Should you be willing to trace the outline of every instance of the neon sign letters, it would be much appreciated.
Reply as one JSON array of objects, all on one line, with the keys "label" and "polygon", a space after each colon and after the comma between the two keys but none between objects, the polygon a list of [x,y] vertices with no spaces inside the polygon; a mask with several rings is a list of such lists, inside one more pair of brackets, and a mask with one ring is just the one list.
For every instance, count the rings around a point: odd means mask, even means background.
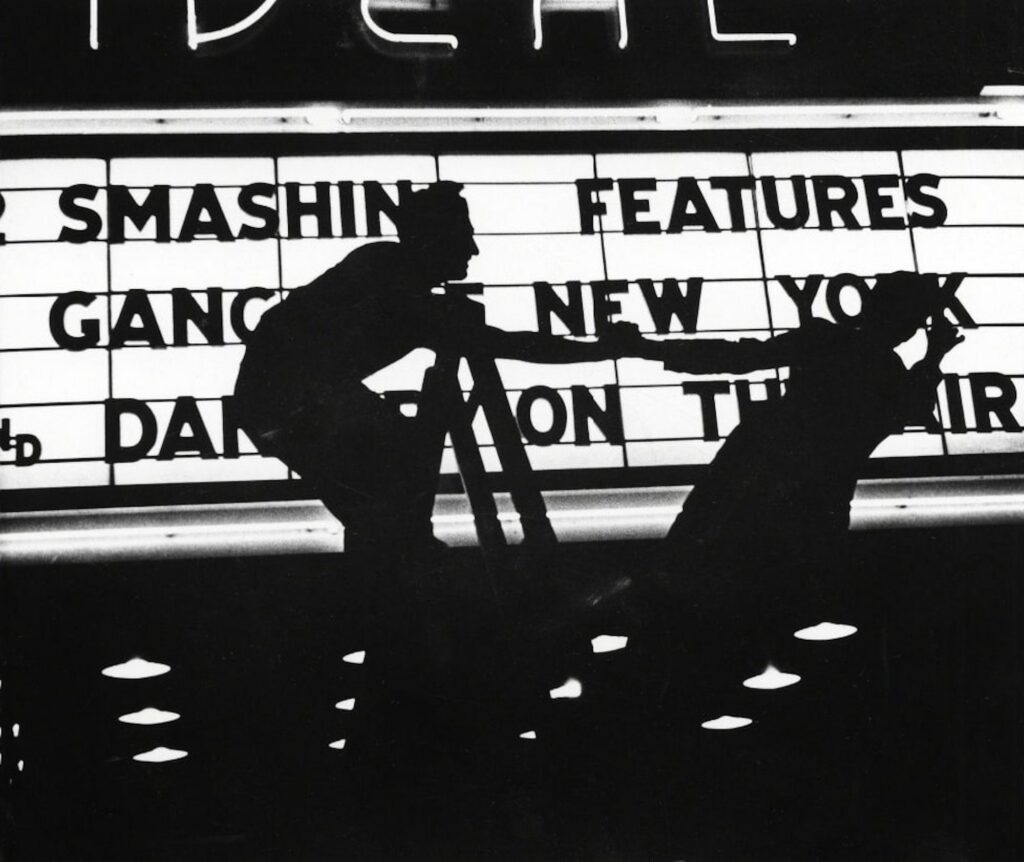
[{"label": "neon sign letters", "polygon": [[[367,41],[374,45],[392,50],[404,48],[414,52],[439,48],[447,54],[458,50],[461,40],[457,34],[436,32],[400,32],[387,28],[378,17],[380,12],[433,13],[447,11],[451,0],[353,0],[358,6],[359,16]],[[530,0],[533,32],[532,47],[536,52],[544,49],[544,20],[552,13],[603,14],[611,18],[615,45],[618,50],[626,50],[629,44],[628,0]],[[213,30],[203,31],[199,30],[197,0],[187,0],[185,14],[185,37],[189,48],[194,51],[213,43],[223,43],[252,29],[278,7],[278,0],[261,0],[250,13],[232,24]],[[796,44],[797,35],[785,32],[723,32],[718,23],[717,0],[694,0],[702,5],[710,39],[716,43],[766,45],[777,44],[792,47]],[[97,51],[102,49],[100,34],[101,0],[90,0],[89,37],[90,48]]]}]

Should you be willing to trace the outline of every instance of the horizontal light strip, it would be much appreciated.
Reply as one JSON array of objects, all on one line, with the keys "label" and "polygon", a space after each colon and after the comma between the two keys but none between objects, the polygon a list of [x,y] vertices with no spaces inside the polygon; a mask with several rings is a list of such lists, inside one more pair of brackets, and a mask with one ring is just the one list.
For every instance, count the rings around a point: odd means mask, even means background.
[{"label": "horizontal light strip", "polygon": [[442,133],[531,131],[644,131],[952,127],[1018,127],[1024,125],[1024,95],[1000,95],[942,101],[871,101],[719,103],[680,101],[587,107],[517,106],[508,108],[423,106],[378,107],[336,104],[314,104],[249,108],[0,110],[0,136],[55,135],[185,134],[360,133]]},{"label": "horizontal light strip", "polygon": [[[15,513],[0,515],[0,559],[12,563],[41,563],[305,553],[336,553],[344,550],[343,530],[316,500],[276,502]],[[1024,476],[870,480],[859,483],[853,509],[853,529],[1024,523]],[[552,491],[544,494],[552,524],[561,542],[627,539],[659,539],[666,533],[688,492],[689,487]],[[457,495],[439,496],[434,518],[436,535],[452,546],[476,545],[474,524],[465,498]],[[511,542],[521,540],[520,524],[507,495],[498,495],[499,515]]]}]

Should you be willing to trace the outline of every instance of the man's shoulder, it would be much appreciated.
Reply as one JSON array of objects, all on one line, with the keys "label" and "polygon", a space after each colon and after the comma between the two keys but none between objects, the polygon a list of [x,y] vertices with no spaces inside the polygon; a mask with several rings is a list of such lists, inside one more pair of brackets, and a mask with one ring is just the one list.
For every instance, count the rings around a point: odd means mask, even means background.
[{"label": "man's shoulder", "polygon": [[340,261],[316,277],[310,284],[316,285],[366,276],[387,274],[392,269],[397,271],[401,264],[402,258],[400,245],[396,242],[382,241],[362,245],[353,250]]}]

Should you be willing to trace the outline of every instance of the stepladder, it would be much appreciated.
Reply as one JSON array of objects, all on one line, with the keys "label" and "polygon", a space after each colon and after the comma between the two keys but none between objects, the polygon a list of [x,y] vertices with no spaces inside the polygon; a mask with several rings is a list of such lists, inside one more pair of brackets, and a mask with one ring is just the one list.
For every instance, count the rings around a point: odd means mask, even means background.
[{"label": "stepladder", "polygon": [[[462,484],[470,505],[479,543],[485,554],[494,556],[509,544],[501,522],[496,495],[499,489],[507,491],[521,523],[524,547],[533,550],[550,549],[557,541],[494,357],[483,354],[464,356],[439,353],[435,365],[426,372],[420,402],[420,418],[432,439],[437,469],[440,473],[444,437],[449,436]],[[474,428],[475,418],[481,414],[486,421],[501,470],[500,474],[489,474]],[[460,377],[460,366],[464,367],[472,383],[465,393]]]}]

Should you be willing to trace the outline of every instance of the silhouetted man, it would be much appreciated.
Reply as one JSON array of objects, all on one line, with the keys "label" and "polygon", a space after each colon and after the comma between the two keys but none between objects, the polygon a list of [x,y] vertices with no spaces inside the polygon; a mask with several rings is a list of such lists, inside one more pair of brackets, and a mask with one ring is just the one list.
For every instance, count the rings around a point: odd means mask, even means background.
[{"label": "silhouetted man", "polygon": [[[727,438],[702,479],[696,484],[666,538],[676,567],[717,578],[734,576],[744,581],[743,588],[758,588],[753,579],[771,573],[813,585],[821,574],[813,567],[831,565],[842,551],[842,540],[850,524],[850,506],[857,480],[873,450],[891,433],[898,433],[907,425],[934,425],[935,390],[940,378],[939,361],[963,338],[942,314],[943,304],[936,277],[901,272],[879,276],[853,326],[838,326],[816,318],[794,330],[769,339],[644,341],[634,351],[643,357],[662,361],[669,370],[690,373],[747,373],[758,369],[790,367],[783,397],[751,405],[750,412]],[[923,327],[933,316],[925,358],[908,370],[893,349]]]},{"label": "silhouetted man", "polygon": [[392,552],[433,545],[430,519],[413,523],[414,500],[435,492],[437,456],[417,419],[408,417],[363,384],[364,379],[420,347],[464,355],[478,353],[537,362],[578,362],[610,358],[609,344],[573,341],[526,332],[508,332],[483,325],[479,305],[431,293],[436,286],[466,277],[469,260],[479,252],[459,184],[443,182],[413,193],[396,212],[397,242],[376,242],[365,245],[266,312],[249,340],[234,392],[240,423],[262,454],[276,457],[295,470],[346,528],[346,546]]}]

